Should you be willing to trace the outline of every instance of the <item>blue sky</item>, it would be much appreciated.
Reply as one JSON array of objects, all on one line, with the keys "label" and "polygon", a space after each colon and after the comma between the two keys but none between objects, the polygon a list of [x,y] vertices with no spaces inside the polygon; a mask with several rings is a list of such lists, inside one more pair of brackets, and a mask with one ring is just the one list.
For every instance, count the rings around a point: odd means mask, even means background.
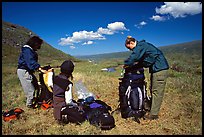
[{"label": "blue sky", "polygon": [[2,19],[5,21],[20,25],[31,30],[52,46],[64,52],[74,56],[81,55],[89,55],[125,51],[129,51],[124,47],[125,38],[129,35],[140,41],[144,39],[158,47],[192,41],[195,40],[202,40],[202,3],[198,2],[186,2],[188,3],[180,2],[177,3],[173,2],[2,2]]}]

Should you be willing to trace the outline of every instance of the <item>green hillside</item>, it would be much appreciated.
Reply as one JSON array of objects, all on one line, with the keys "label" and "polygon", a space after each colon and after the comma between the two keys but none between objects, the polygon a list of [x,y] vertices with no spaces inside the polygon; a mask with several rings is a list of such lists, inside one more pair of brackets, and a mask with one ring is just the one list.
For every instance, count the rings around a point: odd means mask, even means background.
[{"label": "green hillside", "polygon": [[[36,34],[30,30],[21,26],[14,24],[2,21],[2,63],[11,64],[15,63],[16,65],[17,63],[18,57],[20,53],[21,49],[22,46],[26,43],[30,36],[31,35],[38,35]],[[44,42],[39,51],[37,51],[39,55],[39,63],[43,65],[51,64],[51,65],[56,63],[61,60],[71,59],[75,61],[77,61],[77,59],[76,58],[65,53],[59,50],[54,48],[45,41]]]}]

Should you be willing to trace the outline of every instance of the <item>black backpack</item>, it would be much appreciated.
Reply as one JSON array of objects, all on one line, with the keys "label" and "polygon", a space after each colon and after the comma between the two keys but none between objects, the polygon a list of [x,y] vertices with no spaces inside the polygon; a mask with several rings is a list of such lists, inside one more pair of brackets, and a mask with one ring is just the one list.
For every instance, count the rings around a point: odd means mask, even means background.
[{"label": "black backpack", "polygon": [[63,124],[74,123],[78,125],[82,124],[86,119],[85,120],[85,116],[83,112],[81,111],[80,110],[78,106],[68,105],[61,111],[61,119],[60,123],[61,122],[60,124]]},{"label": "black backpack", "polygon": [[131,67],[133,68],[127,68],[125,71],[123,78],[120,78],[119,87],[119,107],[121,114],[122,118],[126,118],[133,117],[136,122],[140,123],[140,121],[139,119],[143,117],[144,118],[145,113],[150,110],[151,98],[147,96],[146,87],[146,85],[144,73],[144,69],[142,68],[137,68]]},{"label": "black backpack", "polygon": [[85,102],[82,100],[78,100],[79,106],[81,106],[84,112],[86,120],[88,120],[90,124],[100,128],[100,129],[105,130],[109,130],[115,127],[115,120],[113,116],[108,112],[112,110],[111,107],[104,102],[100,100],[94,100],[90,102]]}]

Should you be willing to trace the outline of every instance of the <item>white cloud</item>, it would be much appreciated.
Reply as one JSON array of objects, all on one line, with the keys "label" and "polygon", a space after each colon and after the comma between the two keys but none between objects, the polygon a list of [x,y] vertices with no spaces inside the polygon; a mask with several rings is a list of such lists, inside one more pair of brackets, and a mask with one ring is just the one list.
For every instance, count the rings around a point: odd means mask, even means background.
[{"label": "white cloud", "polygon": [[68,38],[60,38],[59,45],[73,45],[74,42],[72,38],[70,37],[66,37]]},{"label": "white cloud", "polygon": [[128,31],[128,29],[126,28],[124,23],[122,22],[113,22],[115,23],[111,23],[107,25],[107,28],[105,28],[99,27],[97,31],[96,32],[83,30],[83,31],[74,32],[72,35],[72,36],[65,38],[60,38],[59,43],[59,45],[73,45],[74,43],[78,43],[83,42],[83,44],[81,45],[93,44],[93,40],[104,40],[106,39],[104,35],[112,35],[117,32],[119,31],[123,31],[124,30]]},{"label": "white cloud", "polygon": [[77,42],[79,42],[85,40],[91,40],[100,39],[98,40],[103,39],[105,39],[103,38],[105,37],[100,34],[96,32],[90,31],[89,32],[84,30],[83,31],[75,32],[73,34],[72,39]]},{"label": "white cloud", "polygon": [[94,40],[103,40],[106,38],[100,34],[96,32],[90,31],[89,32],[84,30],[85,31],[74,32],[72,37],[62,38],[60,40],[59,45],[73,45],[73,43],[77,43],[85,41]]},{"label": "white cloud", "polygon": [[145,21],[143,21],[138,24],[134,25],[135,27],[140,28],[141,28],[147,24]]},{"label": "white cloud", "polygon": [[85,42],[81,45],[89,45],[93,44],[93,41],[88,41],[86,42]]},{"label": "white cloud", "polygon": [[113,31],[126,30],[127,30],[123,22],[116,22],[108,24],[107,28]]},{"label": "white cloud", "polygon": [[165,21],[166,19],[167,18],[157,15],[154,16],[154,14],[150,19],[157,21]]},{"label": "white cloud", "polygon": [[109,29],[100,27],[97,31],[99,34],[103,34],[112,35],[115,33]]},{"label": "white cloud", "polygon": [[142,26],[147,24],[147,23],[143,21],[139,23],[141,24],[140,25]]},{"label": "white cloud", "polygon": [[182,17],[186,17],[188,15],[193,15],[197,14],[202,13],[202,3],[200,2],[165,2],[164,1],[165,5],[163,5],[159,8],[156,7],[156,13],[161,14],[169,14],[173,16],[175,18]]}]

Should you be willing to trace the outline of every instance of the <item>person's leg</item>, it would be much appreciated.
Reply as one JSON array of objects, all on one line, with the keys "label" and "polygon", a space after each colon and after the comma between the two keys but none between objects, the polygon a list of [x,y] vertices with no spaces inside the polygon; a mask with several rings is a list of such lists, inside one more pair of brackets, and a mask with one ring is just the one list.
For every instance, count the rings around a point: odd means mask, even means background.
[{"label": "person's leg", "polygon": [[33,76],[28,73],[29,72],[23,69],[18,69],[17,72],[18,76],[20,81],[25,94],[27,99],[26,104],[26,106],[30,106],[32,105],[32,101],[35,88],[34,87],[32,83],[33,77]]},{"label": "person's leg", "polygon": [[156,73],[153,73],[151,77],[151,85],[152,99],[152,103],[150,113],[150,115],[153,115],[158,116],[158,112],[159,113],[163,98],[164,94],[165,87],[166,83],[166,81],[168,74],[168,70],[162,70],[164,71],[160,71]]}]

